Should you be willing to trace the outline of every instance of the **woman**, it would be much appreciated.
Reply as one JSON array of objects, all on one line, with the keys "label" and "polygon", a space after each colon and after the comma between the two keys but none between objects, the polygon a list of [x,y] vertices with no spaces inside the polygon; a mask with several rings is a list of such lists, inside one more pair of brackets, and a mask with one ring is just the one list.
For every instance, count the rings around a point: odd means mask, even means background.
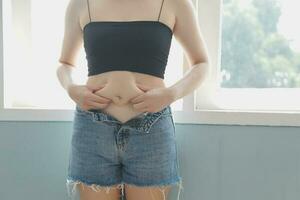
[{"label": "woman", "polygon": [[[60,64],[57,70],[59,81],[70,97],[77,104],[74,117],[71,151],[68,170],[67,186],[70,191],[69,196],[78,189],[81,200],[120,199],[120,191],[124,196],[124,189],[127,200],[161,200],[166,199],[172,184],[176,184],[182,188],[182,179],[179,174],[175,136],[175,128],[170,104],[195,90],[208,74],[209,70],[209,62],[206,50],[191,1],[187,0],[124,0],[120,1],[108,0],[70,0],[65,14],[65,29],[61,55],[59,60]],[[188,58],[191,67],[180,80],[170,87],[166,87],[164,83],[164,73],[173,34],[182,46]],[[84,44],[88,66],[88,78],[85,85],[80,85],[73,82],[72,75],[76,65],[77,54],[82,44]]]}]

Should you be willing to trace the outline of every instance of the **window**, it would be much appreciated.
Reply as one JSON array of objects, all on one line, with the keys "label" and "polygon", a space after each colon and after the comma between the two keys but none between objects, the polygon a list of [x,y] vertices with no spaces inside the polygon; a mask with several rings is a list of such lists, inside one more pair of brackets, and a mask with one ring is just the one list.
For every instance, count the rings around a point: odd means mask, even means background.
[{"label": "window", "polygon": [[[172,105],[176,123],[191,123],[261,125],[299,125],[299,116],[300,100],[299,95],[300,71],[300,28],[293,23],[288,23],[299,18],[296,2],[291,0],[215,0],[211,1],[191,0],[194,4],[204,39],[207,43],[209,54],[211,59],[212,75],[195,92],[177,101]],[[20,119],[25,120],[30,119],[37,120],[38,116],[49,116],[42,118],[48,120],[66,120],[65,114],[68,110],[54,110],[57,108],[64,109],[68,108],[73,109],[74,103],[67,95],[58,82],[55,72],[60,51],[63,34],[63,23],[64,13],[68,0],[55,0],[51,1],[29,0],[24,1],[12,0],[3,0],[3,7],[3,80],[4,86],[1,101],[5,109],[0,114],[0,119]],[[182,67],[188,64],[179,45],[173,36],[168,65],[166,69],[166,84],[170,85],[183,75]],[[80,81],[84,82],[87,74],[86,62],[83,48],[80,54],[79,67],[80,72],[76,77]],[[24,108],[37,108],[35,112],[28,110],[32,115],[17,113]],[[42,108],[50,109],[41,115]]]},{"label": "window", "polygon": [[300,85],[300,28],[292,23],[293,19],[299,19],[300,15],[296,4],[288,0],[242,0],[238,1],[226,0],[223,3],[222,55],[221,71],[222,77],[221,87],[228,88],[298,88]]},{"label": "window", "polygon": [[299,120],[299,72],[299,28],[289,22],[299,18],[299,14],[296,12],[297,6],[295,1],[287,0],[225,0],[221,1],[213,1],[208,4],[203,1],[199,1],[198,11],[200,24],[207,42],[212,60],[213,71],[211,80],[197,90],[193,103],[197,112],[197,120],[189,119],[190,123],[199,121],[203,123],[253,125],[286,125],[299,126]]},{"label": "window", "polygon": [[230,109],[260,111],[299,111],[300,107],[299,89],[300,83],[300,28],[289,22],[300,18],[296,1],[290,0],[224,0],[222,4],[221,42],[220,46],[221,56],[221,60],[220,69],[218,73],[219,88],[214,99],[219,108],[226,109]]},{"label": "window", "polygon": [[[59,63],[57,61],[60,55],[63,36],[64,20],[65,10],[69,0],[54,0],[50,1],[32,0],[21,1],[13,0],[7,0],[3,2],[3,15],[4,27],[3,25],[4,57],[3,72],[5,82],[3,96],[1,95],[4,101],[3,106],[6,109],[21,109],[28,108],[37,110],[44,109],[74,109],[74,103],[69,97],[58,81],[55,71]],[[166,68],[166,84],[168,85],[175,81],[178,76],[182,74],[180,66],[183,58],[183,54],[176,40],[173,39],[170,52],[168,64]],[[83,84],[86,80],[87,76],[87,65],[83,46],[82,46],[78,62],[79,73],[75,74],[77,81]],[[178,100],[173,106],[176,109],[180,109],[182,100]]]}]

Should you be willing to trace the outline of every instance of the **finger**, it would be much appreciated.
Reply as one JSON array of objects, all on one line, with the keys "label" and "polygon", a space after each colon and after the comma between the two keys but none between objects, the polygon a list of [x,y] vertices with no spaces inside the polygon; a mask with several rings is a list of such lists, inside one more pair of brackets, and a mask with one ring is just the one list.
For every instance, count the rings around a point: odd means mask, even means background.
[{"label": "finger", "polygon": [[149,88],[143,85],[141,85],[137,84],[137,87],[143,91],[145,92],[149,90]]},{"label": "finger", "polygon": [[140,95],[136,97],[131,100],[132,103],[138,103],[143,101],[143,95]]},{"label": "finger", "polygon": [[112,101],[110,100],[112,99],[102,96],[101,94],[93,93],[93,94],[106,100]]},{"label": "finger", "polygon": [[89,95],[89,100],[90,100],[100,103],[107,103],[111,102],[111,99],[103,97],[104,96],[100,96],[92,93]]},{"label": "finger", "polygon": [[88,85],[86,85],[86,89],[87,87],[91,92],[95,93],[94,92],[101,89],[105,87],[105,86],[100,85],[95,88],[94,86],[92,87]]},{"label": "finger", "polygon": [[133,106],[134,108],[139,110],[146,109],[147,106],[146,106],[144,102],[139,103],[133,104]]},{"label": "finger", "polygon": [[87,105],[90,106],[92,106],[94,108],[104,108],[109,105],[106,103],[100,103],[92,101],[87,101]]}]

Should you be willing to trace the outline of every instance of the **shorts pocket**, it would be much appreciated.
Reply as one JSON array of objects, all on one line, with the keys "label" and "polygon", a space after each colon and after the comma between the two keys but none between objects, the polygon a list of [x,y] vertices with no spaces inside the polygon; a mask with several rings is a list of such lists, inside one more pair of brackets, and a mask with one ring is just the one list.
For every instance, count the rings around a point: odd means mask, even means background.
[{"label": "shorts pocket", "polygon": [[173,135],[174,135],[173,131],[174,133],[173,119],[171,114],[161,114],[158,119],[153,122],[148,129],[148,134],[156,134],[165,133],[169,133]]}]

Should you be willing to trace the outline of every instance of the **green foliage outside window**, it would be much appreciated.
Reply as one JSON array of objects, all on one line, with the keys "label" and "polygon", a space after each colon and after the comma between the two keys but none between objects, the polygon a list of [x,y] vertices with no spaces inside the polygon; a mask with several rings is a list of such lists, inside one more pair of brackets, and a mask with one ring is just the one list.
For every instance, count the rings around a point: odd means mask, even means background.
[{"label": "green foliage outside window", "polygon": [[[223,4],[222,29],[222,48],[221,53],[222,81],[221,86],[225,88],[267,88],[280,87],[295,88],[300,86],[300,53],[290,47],[290,41],[277,31],[277,25],[281,15],[281,7],[277,0],[252,0],[248,7],[242,8],[239,0],[224,0]],[[297,27],[297,18],[292,22]]]}]

